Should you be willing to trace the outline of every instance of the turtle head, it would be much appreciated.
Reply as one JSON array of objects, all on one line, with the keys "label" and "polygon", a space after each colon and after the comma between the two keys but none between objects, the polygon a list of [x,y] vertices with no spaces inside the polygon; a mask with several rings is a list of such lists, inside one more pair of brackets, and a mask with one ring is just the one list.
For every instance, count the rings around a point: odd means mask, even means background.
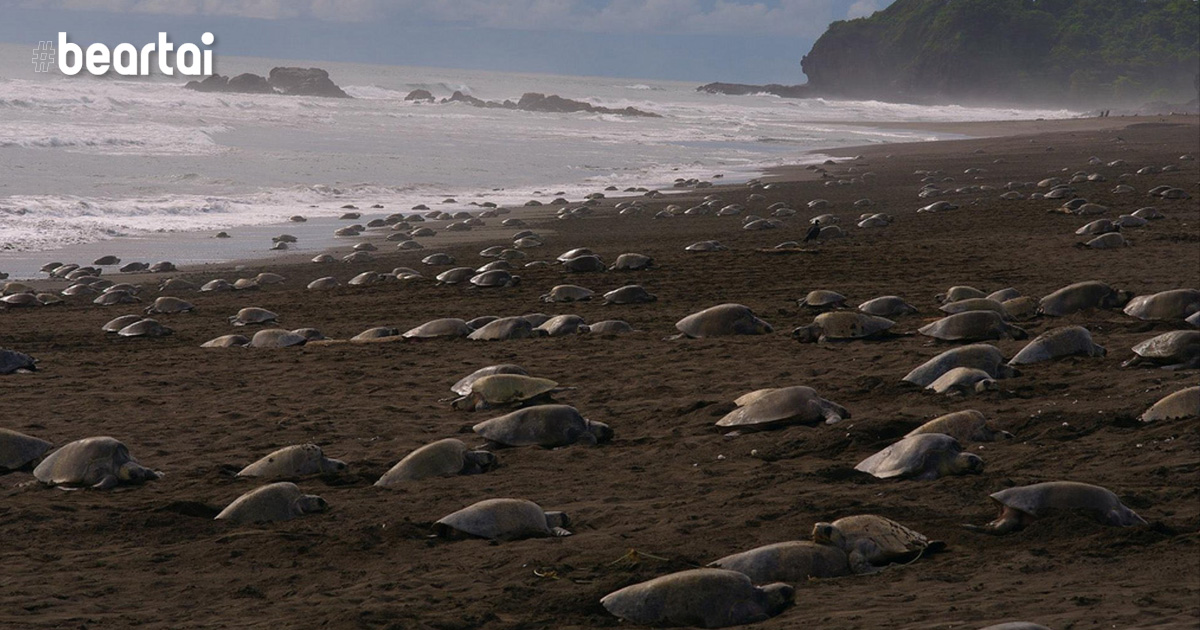
[{"label": "turtle head", "polygon": [[954,467],[957,473],[970,473],[979,474],[983,472],[984,468],[984,461],[978,455],[963,452],[958,454],[954,461]]},{"label": "turtle head", "polygon": [[468,451],[463,455],[468,464],[467,468],[472,472],[482,473],[493,469],[498,466],[498,459],[495,454],[488,451],[479,450],[475,451]]},{"label": "turtle head", "polygon": [[819,544],[823,544],[832,545],[841,548],[845,540],[843,535],[838,528],[831,523],[825,522],[818,522],[813,526],[812,537],[813,541]]},{"label": "turtle head", "polygon": [[793,338],[802,343],[814,343],[818,341],[821,335],[822,331],[821,327],[816,324],[810,324],[808,325],[795,328],[792,332]]},{"label": "turtle head", "polygon": [[609,442],[614,438],[614,431],[605,423],[593,421],[588,421],[587,431],[593,436],[597,444]]},{"label": "turtle head", "polygon": [[1116,290],[1111,296],[1111,307],[1124,307],[1134,296],[1132,292],[1125,290]]},{"label": "turtle head", "polygon": [[519,285],[521,281],[521,277],[516,275],[512,275],[508,283],[509,286],[515,286]]},{"label": "turtle head", "polygon": [[348,469],[348,465],[344,462],[340,460],[329,458],[322,458],[321,465],[321,471],[325,473],[335,473],[344,472]]},{"label": "turtle head", "polygon": [[785,583],[778,582],[776,583],[768,584],[761,587],[766,599],[766,607],[769,615],[774,616],[793,603],[795,593],[795,589],[791,586]]},{"label": "turtle head", "polygon": [[126,483],[138,484],[159,479],[162,475],[161,473],[148,469],[133,461],[130,461],[123,464],[117,471],[117,477],[121,482]]},{"label": "turtle head", "polygon": [[328,510],[328,503],[321,497],[314,495],[303,495],[296,499],[295,505],[299,512],[303,514],[322,512]]},{"label": "turtle head", "polygon": [[974,384],[974,391],[977,393],[981,393],[986,391],[990,391],[998,389],[998,383],[995,379],[989,378],[984,378]]},{"label": "turtle head", "polygon": [[570,526],[571,522],[566,513],[559,511],[549,511],[544,513],[545,515],[547,525],[551,530],[558,528],[564,529]]}]

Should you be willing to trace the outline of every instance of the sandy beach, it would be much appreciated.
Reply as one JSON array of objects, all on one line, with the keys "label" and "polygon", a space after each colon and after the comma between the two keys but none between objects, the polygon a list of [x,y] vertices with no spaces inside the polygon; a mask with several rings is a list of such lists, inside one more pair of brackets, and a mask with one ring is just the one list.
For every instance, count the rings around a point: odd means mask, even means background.
[{"label": "sandy beach", "polygon": [[[619,588],[769,543],[806,539],[814,523],[865,512],[887,516],[947,544],[945,551],[872,575],[813,580],[796,586],[795,605],[754,629],[970,629],[1004,621],[1034,621],[1056,629],[1195,628],[1200,620],[1200,430],[1194,419],[1146,424],[1136,419],[1155,400],[1198,381],[1197,370],[1122,369],[1132,346],[1178,325],[1137,320],[1115,309],[1015,322],[1033,337],[1061,325],[1085,325],[1108,354],[1029,365],[993,392],[946,398],[900,381],[909,370],[953,345],[915,334],[877,341],[800,344],[788,334],[817,314],[796,303],[814,288],[838,291],[852,306],[881,295],[901,295],[921,311],[895,320],[906,334],[941,316],[934,296],[957,284],[1040,297],[1071,283],[1095,279],[1137,295],[1200,286],[1200,161],[1200,121],[1194,116],[938,125],[977,139],[836,149],[826,179],[800,167],[773,171],[763,199],[748,202],[746,186],[722,186],[649,200],[639,216],[619,216],[608,198],[586,219],[556,220],[550,207],[512,210],[546,240],[527,260],[551,260],[571,248],[590,247],[608,264],[627,251],[654,257],[655,269],[572,274],[555,265],[521,269],[519,286],[493,289],[437,285],[422,257],[444,251],[466,266],[482,266],[481,248],[509,243],[512,229],[491,218],[483,229],[422,239],[425,250],[399,251],[374,231],[333,248],[336,255],[363,239],[380,246],[371,264],[312,264],[312,249],[168,274],[195,282],[277,272],[288,281],[255,291],[175,294],[195,304],[193,312],[157,318],[176,332],[160,339],[125,339],[100,332],[102,324],[151,303],[163,274],[129,277],[143,284],[142,304],[106,307],[70,297],[63,306],[0,310],[0,346],[37,357],[37,372],[2,376],[6,427],[61,444],[92,435],[115,436],[144,465],[165,473],[159,481],[108,491],[65,491],[40,485],[27,470],[0,476],[0,628],[375,628],[436,630],[629,627],[600,606],[599,598]],[[503,412],[451,410],[449,386],[478,367],[509,362],[573,388],[555,398],[614,428],[615,439],[597,447],[497,449],[500,467],[485,474],[425,480],[399,490],[372,486],[393,464],[420,445],[451,436],[481,446],[470,426]],[[284,328],[312,327],[341,340],[378,325],[406,330],[436,318],[576,313],[589,322],[621,318],[640,332],[619,336],[584,335],[496,342],[346,343],[283,349],[201,349],[202,342],[237,331],[226,318],[249,305],[273,310]],[[961,409],[978,409],[1016,439],[970,446],[987,463],[983,473],[928,481],[874,479],[853,466],[931,418]],[[328,501],[329,511],[280,523],[234,526],[212,518],[231,501],[262,483],[234,476],[242,467],[283,446],[308,443],[349,464],[348,472],[300,478],[299,487]],[[1131,528],[1106,527],[1076,514],[1058,514],[1002,538],[960,528],[995,518],[990,492],[1053,479],[1106,486],[1149,523]],[[430,538],[434,521],[477,500],[522,497],[571,516],[573,536],[497,543]],[[1075,184],[1079,195],[1110,208],[1105,219],[1153,205],[1167,217],[1123,232],[1133,246],[1109,250],[1079,249],[1075,230],[1094,218],[1051,213],[1059,200],[1000,200],[1004,185],[1076,173],[1101,173],[1106,181]],[[837,425],[795,426],[727,438],[715,424],[747,391],[807,384],[853,413]],[[775,328],[771,335],[667,340],[685,315],[725,302],[743,303]],[[741,216],[652,218],[658,210],[712,194],[762,217],[780,200],[799,210],[780,230],[744,231]],[[538,297],[568,282],[599,293],[637,283],[658,297],[650,305],[544,304]],[[811,216],[836,213],[846,236],[788,255],[763,251],[804,236]],[[307,291],[310,280],[416,268],[430,280]],[[945,186],[988,185],[996,189],[920,200],[920,171],[941,171]],[[864,210],[894,215],[889,227],[860,230],[853,221]],[[1146,192],[1159,184],[1183,188],[1190,199],[1151,199]],[[728,251],[694,254],[685,245],[718,239]],[[944,214],[915,212],[938,198],[961,206]],[[1174,171],[1121,178],[1145,166],[1170,165]],[[995,344],[1010,358],[1027,342],[1003,339]],[[872,172],[870,183],[825,185]],[[813,199],[828,199],[831,209],[807,210]],[[66,283],[42,279],[37,286],[62,290]]]}]

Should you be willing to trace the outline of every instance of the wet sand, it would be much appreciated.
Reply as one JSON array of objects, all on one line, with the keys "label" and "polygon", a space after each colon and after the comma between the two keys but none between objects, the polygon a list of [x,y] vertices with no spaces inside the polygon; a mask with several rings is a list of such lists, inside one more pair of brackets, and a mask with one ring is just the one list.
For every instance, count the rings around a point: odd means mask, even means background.
[{"label": "wet sand", "polygon": [[[947,543],[946,551],[877,574],[797,584],[796,605],[754,628],[975,628],[1006,620],[1036,621],[1052,628],[1196,628],[1200,612],[1200,430],[1194,420],[1141,424],[1135,418],[1159,397],[1197,382],[1197,372],[1120,368],[1134,344],[1173,328],[1105,310],[1017,323],[1033,336],[1064,324],[1084,324],[1109,354],[1029,366],[995,391],[965,398],[940,397],[899,382],[910,369],[951,346],[916,335],[881,341],[804,345],[787,334],[814,317],[795,302],[812,289],[836,289],[853,305],[879,295],[900,294],[922,310],[896,321],[906,333],[939,316],[933,295],[959,284],[1040,296],[1079,280],[1101,280],[1138,294],[1200,286],[1200,171],[1180,154],[1200,154],[1195,116],[1128,126],[1038,131],[1037,135],[825,151],[861,159],[824,167],[834,174],[874,172],[873,183],[828,187],[820,180],[776,182],[748,212],[782,200],[802,210],[779,230],[743,232],[740,217],[649,218],[674,199],[653,200],[641,217],[618,217],[607,204],[586,220],[525,219],[547,239],[530,257],[546,261],[573,247],[590,246],[608,262],[624,251],[651,255],[656,270],[570,275],[557,266],[521,270],[518,287],[485,290],[428,283],[393,283],[319,293],[303,289],[313,278],[411,266],[433,276],[419,259],[441,250],[472,266],[487,262],[477,252],[517,230],[492,228],[453,242],[436,235],[418,252],[397,252],[382,244],[375,263],[317,265],[297,259],[245,261],[243,270],[204,268],[174,274],[195,281],[276,271],[290,280],[255,292],[180,295],[198,306],[192,313],[159,317],[177,332],[162,339],[118,339],[100,332],[101,324],[139,308],[87,304],[0,312],[0,345],[38,357],[39,372],[0,377],[6,407],[3,425],[61,444],[90,435],[117,436],[143,464],[166,473],[160,481],[106,492],[45,489],[26,471],[1,476],[0,628],[584,628],[629,626],[605,612],[598,599],[617,588],[768,543],[806,538],[814,522],[860,513],[880,513]],[[398,491],[371,486],[391,465],[418,446],[449,436],[480,444],[468,427],[494,413],[454,411],[444,402],[452,382],[479,367],[504,361],[576,388],[557,397],[616,431],[614,442],[597,447],[499,449],[500,468],[486,474],[424,481]],[[642,332],[620,337],[578,336],[488,343],[468,341],[315,346],[288,350],[200,349],[201,342],[236,331],[225,319],[246,305],[272,309],[287,328],[314,327],[342,339],[377,325],[407,329],[437,317],[577,313],[587,320],[624,319]],[[1153,204],[1168,218],[1125,231],[1133,247],[1101,251],[1078,249],[1073,231],[1091,219],[1046,213],[1057,201],[1000,201],[998,191],[945,197],[963,207],[948,213],[918,214],[919,170],[942,170],[959,185],[1034,181],[1077,171],[1102,172],[1109,181],[1077,185],[1082,196],[1111,208],[1108,219]],[[984,474],[928,481],[880,481],[852,471],[855,464],[934,416],[969,407],[980,410],[1017,439],[971,447],[987,462]],[[211,520],[221,508],[260,483],[233,477],[240,468],[279,447],[309,441],[350,465],[349,473],[299,479],[300,487],[329,501],[329,512],[283,523],[239,527]],[[986,495],[1006,487],[1061,478],[1107,486],[1151,524],[1120,530],[1065,513],[1000,539],[964,531],[960,523],[985,523],[997,514]],[[523,497],[571,515],[573,537],[500,543],[430,539],[430,524],[456,509],[492,497]],[[852,412],[837,426],[798,426],[728,438],[713,425],[746,391],[805,384]],[[776,329],[765,336],[666,341],[680,317],[723,302],[745,303]],[[543,304],[538,297],[562,282],[602,291],[637,282],[659,298],[648,305]],[[803,235],[811,215],[837,213],[848,236],[790,256],[759,252]],[[887,229],[857,229],[853,201],[866,197],[897,220]],[[1121,173],[1173,163],[1179,171],[1129,178],[1134,194],[1111,194]],[[1183,187],[1189,200],[1150,200],[1145,191],[1161,183]],[[690,255],[684,245],[717,238],[729,251]],[[730,186],[701,192],[742,203],[749,190]],[[1087,164],[1092,156],[1129,163],[1120,169]],[[804,210],[817,197],[832,201],[832,210]],[[1010,357],[1025,341],[996,343]]]}]

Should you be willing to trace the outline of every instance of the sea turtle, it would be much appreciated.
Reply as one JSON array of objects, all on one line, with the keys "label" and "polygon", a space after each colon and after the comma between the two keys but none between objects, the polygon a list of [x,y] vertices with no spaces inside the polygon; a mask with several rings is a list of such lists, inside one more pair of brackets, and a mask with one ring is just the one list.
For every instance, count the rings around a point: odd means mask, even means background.
[{"label": "sea turtle", "polygon": [[498,341],[529,338],[541,336],[541,331],[536,331],[531,322],[523,317],[504,317],[491,322],[480,328],[471,332],[467,337],[469,340]]},{"label": "sea turtle", "polygon": [[602,321],[593,323],[587,326],[587,332],[599,335],[612,335],[636,332],[630,324],[622,320],[604,320]]},{"label": "sea turtle", "polygon": [[511,374],[528,375],[528,372],[523,368],[519,366],[511,364],[500,364],[481,368],[464,377],[458,381],[451,387],[451,391],[461,396],[465,396],[470,393],[473,383],[483,377],[500,374]]},{"label": "sea turtle", "polygon": [[303,337],[309,341],[318,341],[325,340],[328,338],[317,329],[309,327],[310,328],[303,328],[292,330],[292,333]]},{"label": "sea turtle", "polygon": [[772,390],[747,402],[745,398],[739,398],[744,404],[731,411],[717,422],[716,426],[724,428],[732,428],[736,431],[747,431],[762,430],[797,424],[814,424],[823,420],[827,424],[833,424],[850,417],[850,412],[841,406],[818,396],[813,388],[802,386],[792,386]]},{"label": "sea turtle", "polygon": [[490,409],[495,407],[524,405],[532,401],[552,401],[553,394],[568,389],[559,387],[557,382],[547,379],[515,374],[494,374],[482,377],[472,383],[470,393],[452,401],[452,408],[473,411]]},{"label": "sea turtle", "polygon": [[768,334],[773,332],[771,325],[755,316],[749,307],[738,304],[722,304],[692,314],[678,321],[675,326],[681,333],[680,337],[698,338],[733,335],[751,335]]},{"label": "sea turtle", "polygon": [[916,313],[918,309],[897,296],[882,296],[864,302],[858,306],[858,310],[869,315],[884,317],[894,317]]},{"label": "sea turtle", "polygon": [[849,575],[851,571],[846,553],[837,547],[808,541],[789,541],[766,545],[724,557],[710,563],[706,566],[736,571],[749,577],[754,584],[762,584],[774,582],[804,583],[813,578],[828,578]]},{"label": "sea turtle", "polygon": [[0,474],[29,468],[53,447],[50,442],[12,430],[0,428]]},{"label": "sea turtle", "polygon": [[0,375],[5,375],[15,373],[20,373],[36,371],[36,364],[37,360],[26,354],[2,348],[0,348]]},{"label": "sea turtle", "polygon": [[234,289],[233,285],[226,280],[221,278],[217,278],[209,281],[200,286],[199,291],[204,292],[212,292],[233,291]]},{"label": "sea turtle", "polygon": [[465,337],[473,332],[465,320],[454,318],[443,318],[430,321],[402,333],[403,337],[407,339],[424,339]]},{"label": "sea turtle", "polygon": [[1121,367],[1146,366],[1157,366],[1168,370],[1200,368],[1200,331],[1188,330],[1176,330],[1159,335],[1135,345],[1132,349],[1136,356],[1123,363]]},{"label": "sea turtle", "polygon": [[455,267],[439,274],[435,277],[439,285],[453,285],[468,281],[477,274],[474,268],[468,267]]},{"label": "sea turtle", "polygon": [[704,252],[723,251],[727,249],[726,247],[717,241],[713,240],[709,240],[707,241],[700,241],[687,246],[684,251],[693,252]]},{"label": "sea turtle", "polygon": [[235,334],[221,336],[203,343],[200,347],[205,348],[218,348],[241,347],[247,346],[251,343],[251,339],[243,335]]},{"label": "sea turtle", "polygon": [[238,278],[233,284],[234,290],[239,291],[257,290],[260,288],[257,280],[250,278]]},{"label": "sea turtle", "polygon": [[318,496],[305,494],[292,482],[277,482],[250,491],[240,496],[217,515],[214,520],[225,520],[237,524],[249,524],[263,522],[285,521],[308,514],[322,512],[328,509],[327,501]]},{"label": "sea turtle", "polygon": [[1021,292],[1014,288],[1011,287],[995,291],[988,295],[984,298],[1002,303],[1009,300],[1021,297]]},{"label": "sea turtle", "polygon": [[612,270],[618,270],[637,271],[651,268],[655,264],[651,257],[636,253],[625,253],[618,256],[615,262],[609,269]]},{"label": "sea turtle", "polygon": [[1110,219],[1098,219],[1087,224],[1077,229],[1074,233],[1080,236],[1092,236],[1105,234],[1117,231],[1117,227]]},{"label": "sea turtle", "polygon": [[241,477],[292,478],[321,473],[331,473],[344,472],[348,467],[345,462],[325,457],[321,448],[313,444],[287,446],[275,451],[248,465],[236,474]]},{"label": "sea turtle", "polygon": [[265,286],[269,285],[280,284],[287,280],[284,276],[271,272],[261,272],[253,279],[261,286]]},{"label": "sea turtle", "polygon": [[969,342],[996,339],[1023,339],[1028,336],[1025,330],[1006,323],[1000,314],[990,311],[967,311],[939,319],[918,329],[920,334],[944,341]]},{"label": "sea turtle", "polygon": [[1124,309],[1125,314],[1143,320],[1161,320],[1172,321],[1183,320],[1195,313],[1200,311],[1200,290],[1190,289],[1176,289],[1148,295],[1138,296],[1130,300]]},{"label": "sea turtle", "polygon": [[144,309],[144,313],[148,315],[153,314],[174,314],[188,312],[196,308],[190,303],[178,298],[167,296],[163,296],[158,298],[149,306]]},{"label": "sea turtle", "polygon": [[47,456],[33,471],[34,476],[43,483],[50,485],[74,487],[90,487],[96,489],[109,489],[121,484],[140,484],[147,481],[160,479],[162,474],[144,467],[131,457],[126,446],[112,437],[101,436],[81,439],[67,444]]},{"label": "sea turtle", "polygon": [[469,281],[472,285],[483,288],[504,287],[508,287],[517,286],[521,280],[520,276],[513,275],[508,271],[501,269],[494,269],[481,272],[471,277]]},{"label": "sea turtle", "polygon": [[935,298],[939,303],[946,303],[975,298],[983,298],[987,297],[987,293],[971,286],[960,285],[949,288],[946,293],[936,295]]},{"label": "sea turtle", "polygon": [[1002,304],[1008,320],[1025,321],[1033,319],[1038,315],[1039,307],[1039,300],[1029,296],[1022,296],[1005,300]]},{"label": "sea turtle", "polygon": [[1083,247],[1093,249],[1114,249],[1129,246],[1130,242],[1120,232],[1110,232],[1096,236],[1085,242],[1077,244],[1078,247]]},{"label": "sea turtle", "polygon": [[993,441],[999,437],[1009,439],[1014,437],[1011,433],[998,429],[980,412],[976,410],[962,410],[940,416],[925,423],[908,433],[905,437],[911,437],[915,435],[937,433],[948,435],[963,443],[972,441],[981,442]]},{"label": "sea turtle", "polygon": [[498,498],[480,501],[450,514],[434,523],[434,534],[444,538],[461,538],[472,537],[507,541],[538,537],[570,536],[570,532],[565,529],[571,523],[565,513],[556,511],[546,512],[537,504],[529,500],[508,498]]},{"label": "sea turtle", "polygon": [[610,304],[619,305],[649,303],[657,300],[656,296],[647,292],[644,288],[639,285],[628,285],[608,292],[604,294],[604,304],[608,305]]},{"label": "sea turtle", "polygon": [[1005,359],[999,349],[987,344],[973,344],[946,351],[936,356],[909,372],[902,380],[923,387],[928,386],[948,371],[957,367],[968,367],[980,369],[997,379],[1008,378],[1017,375],[1017,371],[1005,363]]},{"label": "sea turtle", "polygon": [[971,311],[991,311],[997,313],[1007,320],[1008,314],[1001,302],[990,298],[971,298],[945,303],[938,309],[942,312],[950,315]]},{"label": "sea turtle", "polygon": [[488,451],[480,450],[471,451],[462,441],[452,438],[446,438],[423,446],[411,452],[386,472],[374,485],[380,487],[386,487],[400,485],[404,482],[434,477],[485,473],[497,465],[497,457]]},{"label": "sea turtle", "polygon": [[535,330],[544,332],[548,336],[554,337],[559,336],[576,334],[588,331],[588,327],[584,319],[578,315],[570,314],[555,316],[538,326]]},{"label": "sea turtle", "polygon": [[583,256],[595,255],[595,253],[592,249],[585,247],[575,248],[563,253],[555,259],[559,262],[565,262],[572,259]]},{"label": "sea turtle", "polygon": [[895,562],[911,562],[928,551],[937,551],[944,547],[944,543],[929,540],[926,536],[899,523],[878,515],[865,514],[840,518],[831,523],[821,522],[815,524],[812,531],[813,542],[837,546],[847,553],[852,571],[857,574],[868,574],[880,571],[882,566]]},{"label": "sea turtle", "polygon": [[[449,254],[443,253],[436,253],[425,257],[420,261],[424,264],[432,266],[449,266],[455,264],[455,258]],[[420,228],[424,230],[429,228]],[[417,236],[417,234],[412,235]]]},{"label": "sea turtle", "polygon": [[259,348],[282,348],[302,345],[308,342],[307,338],[283,329],[264,329],[255,333],[251,339],[250,347]]},{"label": "sea turtle", "polygon": [[895,478],[910,478],[918,480],[932,480],[944,476],[983,472],[984,461],[975,454],[963,452],[960,443],[954,437],[939,433],[921,433],[905,437],[857,464],[854,469],[882,479]]},{"label": "sea turtle", "polygon": [[944,373],[925,388],[940,394],[949,394],[953,395],[983,392],[997,388],[996,380],[986,371],[977,368],[961,367],[956,367]]},{"label": "sea turtle", "polygon": [[569,302],[589,300],[596,294],[593,291],[577,285],[571,285],[558,285],[552,288],[549,293],[542,295],[540,299],[544,302],[562,303]]},{"label": "sea turtle", "polygon": [[563,270],[576,273],[602,272],[608,268],[599,257],[594,255],[580,255],[563,262]]},{"label": "sea turtle", "polygon": [[141,299],[129,292],[125,291],[113,291],[100,294],[92,302],[98,305],[109,306],[123,304],[140,303]]},{"label": "sea turtle", "polygon": [[606,424],[585,419],[574,407],[556,404],[548,404],[522,408],[504,415],[481,422],[471,427],[474,432],[493,443],[509,447],[530,446],[539,446],[550,448],[570,445],[579,442],[590,445],[608,442],[613,438],[613,430]]},{"label": "sea turtle", "polygon": [[1127,303],[1131,296],[1127,291],[1119,291],[1102,282],[1096,281],[1084,281],[1061,288],[1042,298],[1040,302],[1039,313],[1049,316],[1064,316],[1091,309],[1120,307]]},{"label": "sea turtle", "polygon": [[1090,357],[1105,356],[1106,349],[1093,343],[1090,331],[1080,326],[1068,326],[1050,330],[1040,335],[1028,344],[1009,361],[1009,365],[1020,365],[1048,361],[1069,356],[1086,356]]},{"label": "sea turtle", "polygon": [[792,586],[782,583],[774,583],[756,587],[749,577],[736,571],[711,568],[704,568],[677,572],[626,587],[606,595],[599,602],[613,615],[638,625],[659,627],[676,626],[719,628],[761,622],[776,616],[792,604],[795,592]]},{"label": "sea turtle", "polygon": [[367,329],[351,338],[350,341],[355,342],[373,342],[393,338],[404,339],[400,334],[399,328],[386,327],[374,327]]},{"label": "sea turtle", "polygon": [[106,323],[102,328],[103,332],[115,333],[129,325],[142,320],[143,316],[132,314],[118,317]]},{"label": "sea turtle", "polygon": [[1001,507],[1000,517],[983,526],[963,525],[967,530],[1000,535],[1021,529],[1035,520],[1055,511],[1076,511],[1085,513],[1098,522],[1114,526],[1129,526],[1147,523],[1140,516],[1123,504],[1115,494],[1101,486],[1069,481],[1053,481],[1024,486],[1013,487],[991,494],[990,498]]},{"label": "sea turtle", "polygon": [[383,277],[380,273],[373,271],[365,271],[358,274],[351,278],[347,283],[348,286],[369,286],[377,284],[381,282]]},{"label": "sea turtle", "polygon": [[325,277],[319,278],[307,284],[307,290],[329,290],[338,287],[341,283],[334,277],[329,276]]},{"label": "sea turtle", "polygon": [[1200,386],[1194,386],[1179,390],[1161,399],[1144,412],[1139,419],[1146,422],[1200,417]]},{"label": "sea turtle", "polygon": [[882,317],[849,311],[835,311],[819,314],[811,324],[797,328],[792,331],[792,336],[798,340],[805,343],[830,340],[843,340],[885,337],[896,322]]},{"label": "sea turtle", "polygon": [[274,323],[277,321],[278,315],[266,309],[255,307],[247,307],[239,310],[237,314],[228,318],[229,322],[236,326],[257,325],[261,324]]},{"label": "sea turtle", "polygon": [[808,293],[805,298],[799,300],[799,306],[817,309],[830,309],[844,307],[845,305],[846,297],[836,292],[828,290],[815,290]]},{"label": "sea turtle", "polygon": [[171,328],[164,326],[155,320],[146,318],[148,319],[142,319],[126,326],[117,331],[117,335],[123,337],[160,337],[170,335],[174,332]]}]

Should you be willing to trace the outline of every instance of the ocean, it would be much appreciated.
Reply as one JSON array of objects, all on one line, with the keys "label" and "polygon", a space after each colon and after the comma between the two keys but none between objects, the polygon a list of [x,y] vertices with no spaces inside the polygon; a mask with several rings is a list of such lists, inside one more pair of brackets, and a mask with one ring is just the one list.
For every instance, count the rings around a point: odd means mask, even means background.
[{"label": "ocean", "polygon": [[[336,217],[345,203],[384,205],[383,215],[422,203],[448,210],[473,209],[469,201],[518,204],[560,193],[575,199],[608,186],[669,188],[676,178],[724,176],[724,182],[746,181],[767,167],[820,160],[809,152],[839,146],[940,139],[950,136],[888,128],[888,123],[1072,117],[1073,111],[889,104],[880,102],[783,99],[769,95],[729,96],[698,93],[694,83],[525,74],[395,66],[219,57],[216,71],[227,76],[250,71],[264,76],[276,65],[322,66],[353,99],[201,93],[183,89],[184,77],[104,78],[34,73],[30,46],[0,45],[0,270],[16,278],[35,277],[42,261],[78,259],[95,251],[129,251],[148,261],[169,259],[181,265],[269,255],[270,239],[241,240],[215,247],[201,238],[215,230],[261,229],[282,224],[291,216]],[[613,108],[634,107],[661,115],[660,119],[603,114],[553,114],[405,102],[404,95],[420,87],[443,99],[456,90],[487,100],[519,99],[524,92],[543,92]],[[326,243],[302,239],[302,245],[313,249]],[[873,121],[875,128],[839,123]],[[439,203],[450,196],[458,205]]]}]

